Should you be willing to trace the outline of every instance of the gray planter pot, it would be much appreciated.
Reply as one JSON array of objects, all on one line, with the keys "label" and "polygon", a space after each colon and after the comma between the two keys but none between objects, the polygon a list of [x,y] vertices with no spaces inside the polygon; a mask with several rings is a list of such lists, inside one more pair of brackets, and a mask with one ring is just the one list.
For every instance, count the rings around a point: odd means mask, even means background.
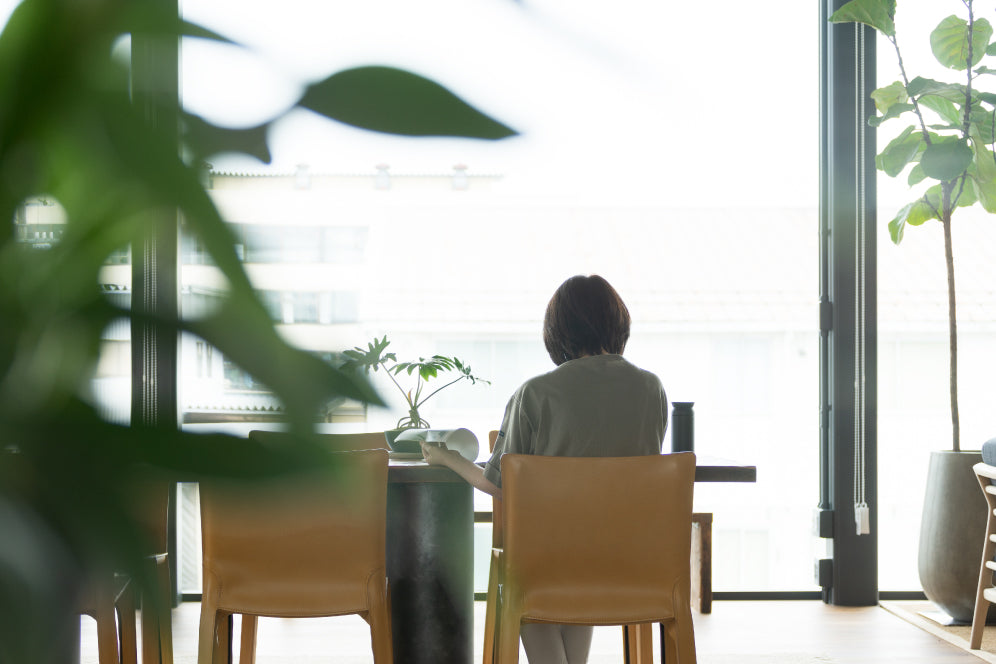
[{"label": "gray planter pot", "polygon": [[[957,622],[968,623],[972,621],[986,527],[987,505],[971,466],[982,461],[980,451],[936,451],[931,454],[923,509],[919,545],[918,566],[920,582],[927,598]],[[991,606],[988,622],[996,621],[996,613]]]}]

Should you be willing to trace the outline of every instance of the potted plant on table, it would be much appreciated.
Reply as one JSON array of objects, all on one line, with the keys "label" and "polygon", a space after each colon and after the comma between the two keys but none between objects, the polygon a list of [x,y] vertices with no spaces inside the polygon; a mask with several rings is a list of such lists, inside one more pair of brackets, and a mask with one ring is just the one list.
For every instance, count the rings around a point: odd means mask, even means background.
[{"label": "potted plant on table", "polygon": [[[464,380],[468,380],[473,384],[480,382],[491,383],[473,374],[471,367],[455,357],[435,355],[427,359],[419,356],[418,361],[399,362],[394,352],[385,352],[390,343],[386,335],[381,339],[374,338],[365,349],[359,346],[343,352],[347,359],[339,368],[346,371],[370,373],[382,369],[405,398],[408,413],[399,419],[393,432],[386,432],[390,444],[400,431],[408,429],[428,429],[430,425],[419,410],[428,400],[444,389]],[[429,381],[447,373],[457,376],[426,394]],[[415,377],[415,386],[406,390],[396,378],[402,374]]]},{"label": "potted plant on table", "polygon": [[949,82],[918,76],[911,78],[905,67],[895,28],[896,0],[851,0],[830,17],[831,22],[857,22],[873,27],[890,41],[898,59],[901,78],[871,93],[879,114],[868,121],[873,127],[901,117],[910,123],[876,158],[877,167],[893,178],[907,172],[908,182],[918,193],[888,224],[892,241],[900,244],[907,226],[919,226],[933,220],[942,224],[947,282],[949,354],[949,384],[952,437],[950,449],[932,453],[925,496],[918,562],[921,583],[928,598],[957,620],[971,622],[979,567],[979,540],[985,529],[986,512],[970,467],[982,459],[980,452],[961,450],[957,382],[957,327],[955,277],[952,244],[952,219],[956,209],[980,204],[988,213],[996,212],[996,156],[993,151],[996,93],[980,89],[996,72],[982,62],[996,54],[992,24],[975,13],[972,0],[961,0],[967,16],[952,15],[944,18],[930,34],[930,48],[938,63],[955,74]]}]

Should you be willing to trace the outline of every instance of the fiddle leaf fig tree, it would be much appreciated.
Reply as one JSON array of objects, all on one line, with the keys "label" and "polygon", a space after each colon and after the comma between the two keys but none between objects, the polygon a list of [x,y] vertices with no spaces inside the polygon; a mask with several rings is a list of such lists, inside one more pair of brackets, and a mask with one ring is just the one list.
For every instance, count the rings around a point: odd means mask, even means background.
[{"label": "fiddle leaf fig tree", "polygon": [[943,19],[930,34],[929,47],[936,61],[952,73],[948,81],[912,75],[906,68],[895,24],[897,0],[853,0],[843,5],[829,18],[832,23],[864,23],[881,33],[892,45],[899,65],[900,79],[875,90],[872,95],[878,114],[868,120],[872,127],[899,120],[909,123],[877,156],[876,166],[892,178],[904,174],[917,196],[897,212],[888,225],[892,241],[899,245],[907,228],[937,221],[942,225],[947,282],[949,333],[949,384],[953,451],[961,450],[958,402],[958,374],[956,297],[952,237],[952,219],[956,209],[980,204],[988,213],[996,212],[996,163],[994,125],[996,118],[996,93],[992,92],[996,50],[991,22],[977,15],[972,0],[950,3],[963,9],[963,15],[953,14]]}]

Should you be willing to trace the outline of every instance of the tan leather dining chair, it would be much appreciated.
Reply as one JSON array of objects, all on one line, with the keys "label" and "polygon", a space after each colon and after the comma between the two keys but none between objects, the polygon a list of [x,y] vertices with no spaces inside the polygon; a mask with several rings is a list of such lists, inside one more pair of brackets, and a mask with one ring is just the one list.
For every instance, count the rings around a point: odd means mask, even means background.
[{"label": "tan leather dining chair", "polygon": [[201,504],[203,563],[203,583],[198,664],[222,664],[231,661],[232,614],[243,614],[241,663],[254,663],[256,617],[316,617],[358,614],[369,623],[375,664],[391,664],[392,652],[389,590],[385,568],[386,506],[388,454],[384,449],[337,453],[334,468],[250,483],[214,481],[201,483]]},{"label": "tan leather dining chair", "polygon": [[970,637],[970,649],[981,649],[983,633],[989,611],[989,605],[996,602],[996,588],[993,581],[993,574],[996,569],[994,558],[996,554],[996,483],[996,467],[985,463],[976,463],[973,468],[988,505],[988,516],[981,561],[978,585]]},{"label": "tan leather dining chair", "polygon": [[590,625],[634,625],[660,623],[663,656],[668,664],[696,664],[690,601],[690,555],[692,500],[695,465],[693,452],[651,456],[592,458],[506,454],[502,458],[504,546],[495,552],[499,589],[497,595],[496,663],[518,663],[520,625],[524,622]]},{"label": "tan leather dining chair", "polygon": [[144,561],[147,568],[143,573],[156,586],[152,592],[140,592],[139,584],[128,576],[109,572],[93,574],[83,590],[80,602],[80,613],[94,617],[97,627],[98,664],[134,664],[138,662],[136,627],[136,607],[141,604],[142,664],[173,664],[171,606],[170,596],[172,589],[167,550],[167,531],[170,482],[163,480],[144,477],[130,482],[125,492],[131,502],[134,517],[140,527],[148,553]]},{"label": "tan leather dining chair", "polygon": [[93,576],[81,591],[79,613],[92,617],[95,621],[99,664],[137,664],[136,614],[133,595],[128,577],[109,573]]},{"label": "tan leather dining chair", "polygon": [[[344,452],[377,449],[389,450],[384,432],[360,432],[356,433],[324,433],[312,434],[313,438],[328,450],[334,452]],[[243,655],[255,652],[256,637],[258,630],[258,620],[256,615],[243,615],[241,630],[241,644],[240,648]],[[289,444],[291,435],[283,431],[259,430],[251,430],[248,435],[250,439],[266,444]]]}]

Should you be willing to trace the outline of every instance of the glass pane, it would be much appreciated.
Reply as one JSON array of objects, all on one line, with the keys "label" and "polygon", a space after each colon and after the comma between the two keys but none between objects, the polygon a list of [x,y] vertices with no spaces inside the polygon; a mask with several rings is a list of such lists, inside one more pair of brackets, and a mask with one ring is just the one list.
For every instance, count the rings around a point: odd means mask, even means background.
[{"label": "glass pane", "polygon": [[[817,264],[818,102],[815,5],[788,0],[774,2],[779,21],[756,24],[754,8],[732,0],[713,3],[706,18],[695,3],[658,5],[628,0],[613,4],[548,0],[530,3],[332,3],[292,0],[277,7],[193,0],[184,3],[185,17],[252,46],[251,50],[186,40],[183,46],[184,101],[188,108],[210,120],[244,127],[262,123],[294,103],[305,84],[365,63],[402,67],[441,82],[470,103],[521,132],[498,144],[464,139],[402,138],[366,132],[302,111],[292,112],[271,130],[273,164],[263,165],[246,156],[218,155],[212,161],[210,193],[237,233],[248,271],[283,334],[303,348],[330,355],[387,334],[400,359],[456,354],[492,384],[457,384],[431,399],[424,413],[435,427],[468,427],[478,435],[484,458],[488,430],[498,427],[507,398],[524,379],[552,368],[541,341],[541,320],[549,296],[564,279],[578,273],[600,273],[617,287],[635,317],[627,357],[661,376],[672,400],[695,401],[698,452],[758,464],[757,485],[697,486],[696,509],[715,512],[715,586],[716,590],[813,590],[811,515],[817,500],[818,398]],[[280,407],[216,353],[210,379],[184,358],[186,427],[220,426],[242,432],[263,425]],[[378,372],[375,382],[392,407],[388,411],[344,404],[327,415],[326,429],[386,429],[404,415],[402,393]],[[195,294],[211,291],[211,268],[192,262],[184,267],[183,287]],[[764,96],[794,80],[791,99]],[[198,357],[195,339],[183,344],[184,356]],[[477,509],[490,510],[490,499],[480,495]]]},{"label": "glass pane", "polygon": [[[130,422],[131,372],[130,325],[126,319],[114,320],[103,332],[100,351],[93,375],[82,396],[95,407],[103,418],[123,425]],[[17,210],[13,221],[15,239],[35,252],[46,252],[61,240],[66,222],[65,210],[54,197],[41,195],[25,200]],[[108,300],[119,307],[128,308],[131,303],[131,267],[130,248],[122,247],[108,255],[100,272],[97,286]]]},{"label": "glass pane", "polygon": [[[893,244],[886,226],[901,208],[922,194],[924,187],[909,188],[905,172],[893,179],[879,172],[878,226],[879,370],[878,430],[880,467],[879,482],[879,577],[882,590],[911,590],[920,589],[916,555],[927,470],[931,451],[951,449],[952,434],[948,383],[949,371],[947,287],[942,226],[937,220],[906,229],[901,245]],[[957,291],[959,403],[962,450],[978,450],[993,434],[991,414],[996,388],[990,376],[996,361],[996,348],[993,344],[996,268],[990,252],[996,240],[996,223],[980,206],[957,210],[952,223],[953,249]],[[937,64],[930,50],[929,33],[950,14],[967,15],[961,3],[918,3],[914,12],[899,10],[895,23],[907,75],[954,82],[960,75]],[[895,48],[881,37],[878,44],[878,86],[884,86],[900,78]],[[905,117],[883,124],[877,138],[879,151],[912,122]],[[975,15],[992,21],[996,2],[975,0]],[[976,77],[975,88],[993,92],[991,77]],[[897,461],[903,464],[903,473],[891,472]],[[938,122],[927,109],[927,122]]]}]

